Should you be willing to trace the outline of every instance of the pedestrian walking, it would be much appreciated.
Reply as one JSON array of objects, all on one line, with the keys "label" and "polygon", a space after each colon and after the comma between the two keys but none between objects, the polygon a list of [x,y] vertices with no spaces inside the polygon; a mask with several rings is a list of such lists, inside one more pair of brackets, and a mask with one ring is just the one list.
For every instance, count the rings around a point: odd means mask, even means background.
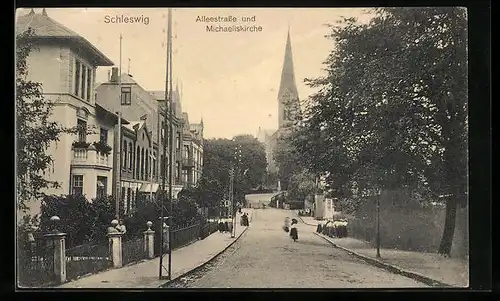
[{"label": "pedestrian walking", "polygon": [[297,225],[298,221],[296,219],[292,219],[290,229],[290,235],[291,237],[294,241],[295,243],[298,239],[298,232]]},{"label": "pedestrian walking", "polygon": [[290,218],[288,217],[286,217],[284,222],[284,226],[283,227],[284,231],[288,233],[290,229]]}]

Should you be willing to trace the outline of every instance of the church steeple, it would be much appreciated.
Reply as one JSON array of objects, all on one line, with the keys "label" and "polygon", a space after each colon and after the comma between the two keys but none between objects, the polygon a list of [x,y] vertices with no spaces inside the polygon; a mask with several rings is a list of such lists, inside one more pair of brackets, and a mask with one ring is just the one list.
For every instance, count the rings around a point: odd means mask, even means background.
[{"label": "church steeple", "polygon": [[296,84],[294,72],[293,60],[291,43],[290,32],[290,28],[288,27],[287,39],[286,42],[284,60],[282,70],[281,79],[278,96],[279,108],[279,128],[283,128],[291,118],[290,111],[293,111],[292,107],[298,106],[299,99]]}]

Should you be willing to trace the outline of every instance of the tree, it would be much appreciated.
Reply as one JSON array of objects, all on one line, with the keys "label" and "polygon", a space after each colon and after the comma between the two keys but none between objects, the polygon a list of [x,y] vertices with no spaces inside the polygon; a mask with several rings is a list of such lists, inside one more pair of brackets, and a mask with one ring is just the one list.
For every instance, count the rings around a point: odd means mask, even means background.
[{"label": "tree", "polygon": [[[218,208],[221,200],[228,198],[229,189],[230,173],[231,168],[235,167],[234,192],[235,200],[241,202],[244,198],[244,194],[249,192],[253,188],[257,187],[262,184],[266,171],[266,159],[264,147],[259,143],[257,139],[249,135],[239,135],[230,140],[228,139],[214,139],[206,140],[204,144],[204,163],[202,176],[196,188],[197,199],[200,206],[205,207]],[[239,161],[234,157],[238,146],[240,150]]]},{"label": "tree", "polygon": [[304,169],[297,173],[292,175],[290,178],[290,183],[287,192],[290,199],[298,202],[302,202],[315,193],[316,187],[315,179],[313,175],[311,175],[308,171]]},{"label": "tree", "polygon": [[294,144],[304,157],[306,165],[315,172],[328,173],[327,182],[341,198],[351,199],[355,196],[372,195],[377,191],[401,186],[426,192],[433,197],[444,194],[453,196],[447,202],[445,227],[439,253],[449,255],[451,247],[457,203],[466,199],[467,185],[467,99],[466,12],[460,8],[384,8],[373,11],[374,17],[369,24],[361,24],[352,19],[345,19],[337,26],[332,26],[332,35],[336,47],[326,61],[327,75],[321,78],[307,81],[311,86],[320,88],[319,92],[311,97],[307,107],[304,126],[295,132]]}]

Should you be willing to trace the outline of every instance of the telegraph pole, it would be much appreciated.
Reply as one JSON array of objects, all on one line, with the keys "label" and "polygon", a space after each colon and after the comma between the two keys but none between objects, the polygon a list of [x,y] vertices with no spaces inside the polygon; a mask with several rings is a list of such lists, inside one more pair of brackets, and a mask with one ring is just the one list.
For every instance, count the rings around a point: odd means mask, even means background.
[{"label": "telegraph pole", "polygon": [[168,43],[169,47],[168,52],[170,65],[169,76],[169,116],[170,140],[169,147],[170,145],[169,156],[170,167],[169,178],[169,202],[170,208],[169,225],[169,229],[168,268],[168,280],[172,279],[171,276],[172,253],[172,249],[171,245],[172,241],[171,236],[172,238],[173,212],[173,182],[174,164],[173,160],[174,144],[173,118],[174,114],[173,110],[172,87],[172,21],[172,11],[169,7],[168,14]]},{"label": "telegraph pole", "polygon": [[121,72],[122,65],[121,67],[122,59],[122,34],[120,34],[119,40],[119,64],[118,87],[119,102],[118,121],[117,137],[116,156],[117,154],[116,163],[116,167],[117,169],[115,173],[116,175],[116,189],[115,196],[116,194],[115,207],[115,214],[117,219],[121,218],[120,217],[120,213],[119,208],[121,197],[121,144],[122,136],[121,138],[122,126],[121,120],[122,118],[122,114],[121,110],[122,102],[122,96],[121,87],[122,83],[121,76],[122,70]]},{"label": "telegraph pole", "polygon": [[[163,262],[164,252],[164,226],[165,222],[164,201],[166,197],[167,188],[166,185],[167,171],[168,165],[173,163],[169,160],[167,164],[167,143],[169,143],[169,159],[171,158],[171,152],[170,148],[171,143],[170,130],[167,132],[166,128],[169,124],[169,119],[171,122],[172,116],[169,116],[171,109],[166,107],[171,105],[169,102],[170,95],[169,86],[169,78],[171,66],[170,56],[171,42],[170,36],[171,14],[171,8],[168,11],[168,31],[167,42],[166,65],[165,97],[164,118],[164,128],[163,151],[164,161],[163,159],[162,180],[162,194],[160,218],[161,225],[160,248],[160,255],[159,278],[161,280],[165,278],[163,275],[163,269],[165,269]],[[170,276],[170,267],[167,272]],[[169,172],[169,180],[171,177],[171,172]],[[170,227],[169,228],[169,241],[170,239]],[[170,250],[170,241],[169,243],[169,248]],[[169,250],[168,254],[170,254]]]}]

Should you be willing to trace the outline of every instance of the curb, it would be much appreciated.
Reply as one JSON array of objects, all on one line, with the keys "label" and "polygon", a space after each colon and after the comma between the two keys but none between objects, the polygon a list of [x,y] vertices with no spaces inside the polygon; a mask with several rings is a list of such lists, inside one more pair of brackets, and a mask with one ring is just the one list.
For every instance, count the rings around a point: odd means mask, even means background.
[{"label": "curb", "polygon": [[317,227],[317,225],[310,224],[304,221],[301,216],[298,216],[299,218],[302,222],[303,223],[307,225]]},{"label": "curb", "polygon": [[[241,236],[247,231],[249,227],[246,227],[232,242],[225,247],[219,252],[217,253],[211,258],[203,263],[184,273],[178,276],[173,279],[166,282],[160,285],[159,288],[162,288],[167,285],[198,270],[200,269],[214,260],[220,255],[223,253],[237,241],[238,241]],[[252,214],[253,216],[253,211]]]},{"label": "curb", "polygon": [[316,232],[312,232],[317,236],[324,239],[335,247],[345,251],[359,258],[372,265],[386,270],[395,274],[398,274],[412,279],[430,286],[435,287],[453,287],[452,285],[442,282],[433,279],[415,272],[409,271],[394,265],[389,264],[385,262],[360,254],[336,244],[327,237],[323,235]]}]

